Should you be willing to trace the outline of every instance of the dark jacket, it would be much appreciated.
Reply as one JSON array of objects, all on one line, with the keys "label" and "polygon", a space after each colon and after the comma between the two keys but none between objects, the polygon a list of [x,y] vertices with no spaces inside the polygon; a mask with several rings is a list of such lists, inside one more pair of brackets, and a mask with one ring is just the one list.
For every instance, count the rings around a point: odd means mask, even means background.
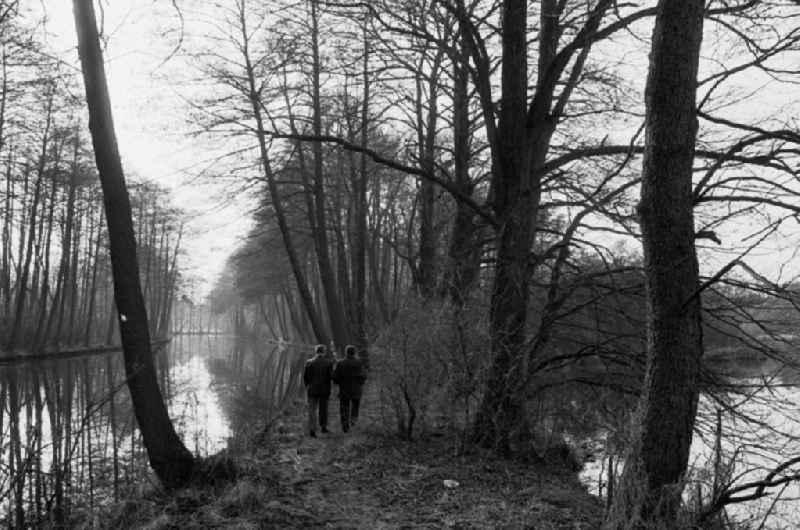
[{"label": "dark jacket", "polygon": [[318,397],[326,397],[330,395],[331,391],[331,380],[333,369],[333,362],[329,359],[323,356],[316,356],[306,362],[303,375],[303,379],[308,395]]},{"label": "dark jacket", "polygon": [[362,393],[363,385],[366,379],[363,364],[360,360],[354,357],[348,357],[338,362],[337,362],[333,372],[333,381],[339,386],[340,392],[340,396],[349,399],[360,399]]}]

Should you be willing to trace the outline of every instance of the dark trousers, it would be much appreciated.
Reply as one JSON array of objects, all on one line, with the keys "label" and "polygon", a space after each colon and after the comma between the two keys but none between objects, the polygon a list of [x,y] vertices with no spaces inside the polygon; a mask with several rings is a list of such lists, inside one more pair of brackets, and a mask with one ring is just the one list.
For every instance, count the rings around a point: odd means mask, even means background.
[{"label": "dark trousers", "polygon": [[327,429],[328,414],[328,404],[329,396],[314,396],[308,395],[308,423],[309,431],[313,433],[316,429],[317,418],[320,427],[323,429]]},{"label": "dark trousers", "polygon": [[360,403],[360,398],[356,398],[340,396],[340,417],[342,430],[345,432],[349,431],[350,426],[357,422]]}]

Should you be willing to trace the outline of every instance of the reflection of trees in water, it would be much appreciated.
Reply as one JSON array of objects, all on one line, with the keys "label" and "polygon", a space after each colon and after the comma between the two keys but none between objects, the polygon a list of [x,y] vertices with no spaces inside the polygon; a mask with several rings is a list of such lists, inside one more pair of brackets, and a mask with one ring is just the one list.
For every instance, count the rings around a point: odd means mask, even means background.
[{"label": "reflection of trees in water", "polygon": [[[38,526],[46,524],[67,524],[75,510],[92,510],[98,506],[122,498],[125,490],[152,476],[134,418],[130,398],[125,386],[122,358],[119,353],[25,364],[0,366],[0,523],[9,527]],[[223,337],[186,336],[175,339],[167,349],[156,353],[159,382],[184,438],[199,451],[208,446],[209,422],[226,419],[199,417],[201,396],[190,393],[203,391],[192,386],[196,378],[190,370],[198,368],[209,371],[211,390],[220,397],[220,404],[233,432],[244,432],[269,422],[284,403],[298,392],[302,367],[307,352],[300,347],[260,342],[251,336],[239,341]],[[182,372],[189,384],[182,384],[175,377]],[[236,346],[240,349],[239,355],[230,355]]]},{"label": "reflection of trees in water", "polygon": [[221,393],[221,402],[234,432],[245,433],[255,427],[271,423],[277,414],[293,396],[297,395],[300,387],[300,376],[307,354],[303,346],[291,345],[283,343],[260,341],[255,336],[237,337],[231,348],[229,356],[210,358],[207,364],[218,385],[224,386],[226,391]]},{"label": "reflection of trees in water", "polygon": [[230,341],[227,337],[215,336],[189,335],[176,337],[171,344],[168,355],[163,358],[160,364],[161,377],[166,380],[162,384],[172,418],[187,444],[199,455],[207,455],[221,448],[227,440],[229,433],[227,415],[220,409],[218,396],[223,393],[208,370],[208,360],[228,350]]},{"label": "reflection of trees in water", "polygon": [[132,413],[127,393],[118,391],[123,384],[121,360],[113,355],[1,367],[0,372],[1,399],[0,421],[0,506],[8,515],[2,522],[16,527],[41,525],[46,521],[57,524],[65,524],[72,510],[81,507],[92,509],[96,504],[120,497],[120,486],[134,483],[148,471],[146,461],[140,457],[142,450],[138,435],[134,434]]},{"label": "reflection of trees in water", "polygon": [[[82,358],[0,366],[0,515],[0,523],[10,527],[39,526],[48,521],[52,524],[65,524],[75,509],[92,509],[98,505],[121,498],[123,491],[151,474],[133,414],[130,398],[125,386],[122,357],[117,353]],[[174,368],[186,362],[200,343],[193,341],[170,346],[169,351],[156,352],[159,381],[170,400],[177,397],[171,375]],[[194,429],[196,425],[187,425],[187,430]]]},{"label": "reflection of trees in water", "polygon": [[[786,528],[795,527],[799,520],[794,502],[800,495],[800,486],[787,478],[797,475],[796,468],[788,467],[770,479],[773,486],[757,494],[758,485],[772,472],[800,452],[800,372],[790,358],[795,349],[771,345],[770,355],[754,349],[712,349],[705,362],[705,386],[700,397],[684,497],[687,507],[711,518],[724,505],[729,516],[740,522],[755,521],[755,528],[762,520],[767,521],[765,528],[784,520]],[[606,464],[610,456],[617,469],[622,466],[624,439],[612,441],[611,436],[625,434],[625,428],[610,426],[608,430],[591,434],[605,448],[586,465],[582,477],[592,492],[602,494],[608,483]],[[598,400],[593,404],[586,403],[585,413],[593,411],[604,401]],[[735,490],[748,484],[752,486],[730,495],[734,500],[728,499],[728,489]]]}]

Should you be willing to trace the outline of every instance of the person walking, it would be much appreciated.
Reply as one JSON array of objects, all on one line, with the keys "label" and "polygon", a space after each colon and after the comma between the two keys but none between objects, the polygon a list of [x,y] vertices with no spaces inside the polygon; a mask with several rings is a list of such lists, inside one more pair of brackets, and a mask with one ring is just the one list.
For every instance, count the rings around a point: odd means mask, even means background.
[{"label": "person walking", "polygon": [[356,355],[356,351],[354,345],[347,345],[345,351],[345,358],[336,363],[333,373],[333,380],[339,387],[340,416],[342,431],[347,433],[351,426],[356,424],[358,417],[361,397],[366,377],[363,362]]},{"label": "person walking", "polygon": [[308,414],[308,425],[310,437],[316,437],[316,425],[318,421],[322,433],[327,433],[328,403],[331,391],[331,384],[333,369],[333,363],[326,353],[326,347],[321,344],[316,346],[314,357],[306,362],[303,374],[303,381],[307,392]]}]

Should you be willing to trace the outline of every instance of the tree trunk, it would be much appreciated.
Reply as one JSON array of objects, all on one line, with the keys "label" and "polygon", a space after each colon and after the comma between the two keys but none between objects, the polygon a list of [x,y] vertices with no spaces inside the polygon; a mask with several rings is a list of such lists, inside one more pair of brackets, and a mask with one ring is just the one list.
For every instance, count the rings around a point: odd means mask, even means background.
[{"label": "tree trunk", "polygon": [[[353,247],[350,238],[353,212],[352,201],[345,195],[347,187],[345,178],[335,179],[333,188],[327,192],[332,194],[331,204],[332,208],[332,236],[334,240],[338,292],[346,321],[350,326],[355,320],[353,312],[353,290],[351,282],[351,268],[348,262],[348,248]],[[354,153],[350,152],[343,153],[339,152],[336,155],[337,173],[348,176],[351,183],[355,180],[356,169],[354,159]],[[353,119],[348,115],[345,119],[347,129],[348,141],[352,141]],[[350,112],[348,98],[345,94],[343,104],[347,116]]]},{"label": "tree trunk", "polygon": [[[75,322],[75,315],[79,292],[77,283],[78,273],[78,261],[80,246],[72,244],[72,254],[69,259],[71,260],[65,285],[64,294],[68,302],[67,310],[68,308],[66,327],[66,344],[73,344],[76,329]],[[73,229],[73,241],[80,241],[82,237],[83,223],[83,215],[78,215],[75,221],[75,225]]]},{"label": "tree trunk", "polygon": [[242,52],[245,65],[250,101],[256,122],[256,134],[259,145],[262,166],[272,201],[284,245],[293,273],[300,298],[310,321],[317,341],[321,343],[328,343],[328,336],[324,324],[316,308],[303,266],[295,248],[275,177],[273,173],[266,141],[266,137],[260,101],[255,78],[254,68],[250,59],[249,44],[244,4],[239,4],[240,27],[242,34]]},{"label": "tree trunk", "polygon": [[[541,196],[541,169],[544,165],[553,133],[583,66],[583,62],[601,21],[613,0],[600,0],[587,15],[584,25],[571,43],[558,50],[562,29],[559,19],[565,2],[546,0],[541,2],[537,81],[535,95],[527,105],[527,3],[523,0],[505,0],[502,12],[502,43],[501,106],[496,129],[492,128],[494,111],[487,76],[476,79],[481,99],[492,156],[492,176],[490,196],[498,221],[495,275],[490,311],[490,329],[493,359],[484,397],[477,416],[474,437],[482,445],[508,451],[511,431],[519,430],[525,419],[522,394],[527,383],[528,353],[525,348],[531,266],[530,260]],[[574,53],[580,49],[582,56],[575,60],[567,83],[559,82]],[[556,98],[555,91],[560,84],[561,91]]]},{"label": "tree trunk", "polygon": [[[86,326],[83,333],[83,342],[87,347],[92,341],[92,324],[94,323],[95,311],[95,301],[97,298],[97,272],[99,268],[100,244],[102,237],[102,232],[100,229],[100,224],[96,222],[96,227],[97,233],[93,235],[95,240],[89,239],[88,245],[93,257],[91,262],[92,266],[92,278],[87,295],[89,299],[87,303],[86,314]],[[93,218],[90,211],[90,219]]]},{"label": "tree trunk", "polygon": [[528,299],[528,260],[538,199],[538,189],[532,189],[526,178],[530,175],[530,136],[526,127],[527,85],[527,2],[523,0],[506,1],[502,16],[503,38],[502,87],[501,106],[497,130],[497,153],[496,167],[500,174],[494,178],[495,206],[499,222],[495,277],[490,306],[490,328],[493,359],[485,394],[476,419],[475,438],[481,445],[494,448],[503,453],[510,452],[510,433],[518,427],[523,415],[521,368]]},{"label": "tree trunk", "polygon": [[103,60],[99,44],[92,0],[74,0],[73,5],[93,143],[97,167],[100,175],[109,234],[115,297],[129,391],[151,465],[164,486],[170,488],[184,485],[191,476],[194,466],[194,459],[178,436],[170,419],[157,382],[151,347],[147,318],[140,283],[129,196],[126,187],[114,130]]},{"label": "tree trunk", "polygon": [[[14,350],[20,341],[23,323],[23,316],[25,305],[25,296],[28,289],[27,285],[33,253],[33,244],[35,239],[36,215],[41,193],[42,176],[40,172],[37,178],[34,190],[33,202],[31,206],[26,249],[24,264],[19,267],[19,273],[17,277],[16,287],[17,291],[14,306],[14,313],[11,327],[10,336],[6,345],[6,349],[10,354]],[[23,226],[21,224],[20,229],[20,238],[22,239]]]},{"label": "tree trunk", "polygon": [[[39,351],[44,348],[48,340],[48,331],[45,324],[48,319],[48,300],[50,297],[50,259],[52,247],[52,239],[54,216],[55,212],[57,187],[56,181],[54,178],[51,183],[51,192],[47,213],[46,231],[43,254],[42,279],[42,284],[40,296],[39,313],[36,326],[37,336],[33,342],[33,347],[34,351]],[[50,308],[51,314],[56,309],[53,304]]]},{"label": "tree trunk", "polygon": [[[354,235],[352,261],[355,295],[355,345],[365,365],[369,368],[369,353],[367,347],[366,317],[367,313],[366,285],[367,219],[367,192],[368,174],[367,155],[362,153],[360,159],[360,165],[354,185]],[[362,75],[363,90],[361,101],[361,118],[360,122],[361,132],[360,145],[364,148],[368,148],[369,130],[370,80],[369,62],[370,58],[370,44],[367,31],[369,18],[367,9],[363,26],[363,43],[364,49]]]},{"label": "tree trunk", "polygon": [[11,247],[12,241],[13,211],[14,203],[13,196],[15,191],[12,177],[13,157],[13,151],[10,150],[5,173],[6,183],[5,189],[6,193],[4,204],[3,239],[2,244],[2,263],[0,263],[0,267],[2,267],[2,276],[0,276],[0,291],[2,291],[2,297],[0,301],[2,304],[2,314],[4,318],[8,317],[11,305],[11,258],[12,254]]},{"label": "tree trunk", "polygon": [[[336,345],[343,348],[349,341],[350,335],[344,312],[337,290],[334,273],[329,254],[327,228],[324,181],[322,143],[316,140],[312,143],[313,163],[313,188],[316,228],[312,234],[318,261],[320,278],[325,297],[331,329],[331,334]],[[319,29],[318,0],[310,0],[312,26],[311,31],[312,51],[312,106],[313,110],[312,123],[313,134],[319,137],[322,133],[322,115],[320,87],[321,59],[318,40],[319,36]]]},{"label": "tree trunk", "polygon": [[[478,228],[475,222],[475,212],[462,201],[456,201],[456,209],[448,252],[449,264],[444,287],[457,308],[463,306],[467,293],[477,276],[480,266],[481,246],[477,240]],[[469,176],[470,152],[469,109],[467,56],[462,56],[459,61],[453,61],[453,116],[454,176],[457,189],[467,196],[472,196],[474,185]],[[459,36],[459,41],[464,37]]]},{"label": "tree trunk", "polygon": [[177,288],[178,271],[177,266],[177,259],[180,250],[184,227],[182,223],[179,228],[172,256],[171,261],[167,260],[167,268],[165,274],[166,283],[164,297],[164,307],[158,328],[158,336],[163,337],[167,337],[170,333],[170,324],[172,316],[173,305]]},{"label": "tree trunk", "polygon": [[93,247],[91,266],[91,282],[87,294],[88,298],[83,342],[87,346],[91,343],[92,329],[95,313],[95,308],[97,293],[97,280],[99,265],[99,252],[102,233],[98,223],[93,243],[91,237],[88,242],[90,249]]},{"label": "tree trunk", "polygon": [[646,90],[646,136],[639,212],[643,236],[644,263],[646,278],[648,356],[645,383],[639,413],[640,423],[624,468],[609,520],[609,528],[683,527],[676,520],[697,410],[699,374],[702,351],[698,266],[694,241],[692,174],[697,125],[695,98],[704,9],[703,0],[662,0],[658,3]]},{"label": "tree trunk", "polygon": [[[437,247],[438,241],[435,223],[435,184],[428,179],[420,179],[418,199],[419,207],[419,247],[417,263],[413,270],[415,270],[414,281],[421,295],[427,299],[435,294],[438,270],[437,257]],[[435,174],[436,144],[436,133],[438,118],[438,100],[440,67],[443,53],[441,49],[433,59],[427,83],[427,102],[424,102],[425,92],[422,78],[416,81],[416,104],[418,153],[421,169],[430,174]],[[424,57],[418,65],[420,71],[424,64]],[[427,103],[427,115],[425,112],[425,103]]]},{"label": "tree trunk", "polygon": [[[10,254],[11,236],[12,196],[12,175],[13,151],[9,150],[6,172],[6,179],[3,224],[2,259],[0,263],[0,303],[4,307],[8,307],[8,301],[10,297]],[[7,58],[4,45],[0,57],[0,71],[3,77],[0,87],[0,154],[5,146],[5,138],[4,134],[6,111],[6,105],[8,93]],[[7,317],[7,310],[2,314]]]},{"label": "tree trunk", "polygon": [[51,313],[47,328],[51,329],[53,320],[57,317],[57,323],[54,338],[56,342],[61,342],[66,299],[67,284],[69,277],[70,256],[72,252],[72,232],[74,220],[77,184],[76,177],[77,165],[78,143],[76,138],[73,165],[68,186],[67,210],[62,239],[62,245],[53,310]]}]

